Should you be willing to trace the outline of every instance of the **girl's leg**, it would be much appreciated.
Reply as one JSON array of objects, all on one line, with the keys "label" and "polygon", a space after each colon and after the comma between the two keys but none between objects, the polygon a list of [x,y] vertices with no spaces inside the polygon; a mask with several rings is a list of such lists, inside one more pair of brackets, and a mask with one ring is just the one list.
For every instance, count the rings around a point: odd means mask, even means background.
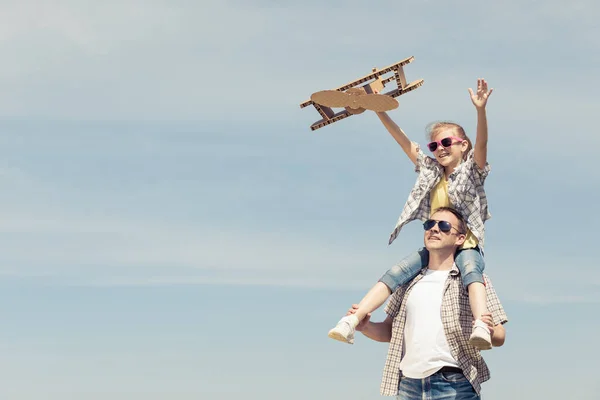
[{"label": "girl's leg", "polygon": [[392,292],[388,286],[380,281],[369,290],[369,291],[363,298],[358,305],[355,315],[360,322],[366,315],[380,307],[382,305]]},{"label": "girl's leg", "polygon": [[473,282],[468,286],[469,300],[472,312],[476,319],[481,319],[482,315],[488,312],[486,305],[487,300],[486,297],[486,290],[484,284],[477,282]]},{"label": "girl's leg", "polygon": [[429,254],[427,249],[423,248],[406,257],[398,264],[388,270],[363,298],[358,305],[358,309],[355,314],[360,322],[367,314],[377,310],[397,288],[402,285],[409,282],[416,277],[422,268],[428,265],[429,259]]},{"label": "girl's leg", "polygon": [[373,286],[360,302],[355,314],[345,316],[337,323],[336,327],[330,330],[328,336],[337,340],[349,343],[353,343],[354,334],[355,328],[362,319],[368,314],[379,308],[394,291],[400,286],[408,282],[416,276],[423,267],[428,265],[429,254],[425,247],[403,259],[399,264],[387,271],[377,284]]},{"label": "girl's leg", "polygon": [[483,271],[485,266],[485,262],[482,255],[478,249],[464,249],[458,251],[455,258],[455,262],[460,271],[463,284],[468,291],[470,304],[472,313],[476,321],[473,333],[470,339],[470,343],[481,350],[491,349],[491,340],[487,326],[481,320],[482,315],[488,313],[486,293],[483,276]]}]

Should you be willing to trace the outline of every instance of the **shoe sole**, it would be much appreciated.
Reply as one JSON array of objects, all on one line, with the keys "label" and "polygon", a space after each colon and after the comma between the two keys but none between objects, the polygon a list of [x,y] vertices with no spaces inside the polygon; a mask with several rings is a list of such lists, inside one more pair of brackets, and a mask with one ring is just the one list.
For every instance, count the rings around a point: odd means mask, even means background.
[{"label": "shoe sole", "polygon": [[492,349],[492,347],[490,343],[483,338],[481,337],[473,337],[469,339],[469,344],[470,344],[480,350],[488,350]]},{"label": "shoe sole", "polygon": [[336,331],[332,330],[328,332],[328,337],[335,340],[349,344],[351,344],[343,335]]}]

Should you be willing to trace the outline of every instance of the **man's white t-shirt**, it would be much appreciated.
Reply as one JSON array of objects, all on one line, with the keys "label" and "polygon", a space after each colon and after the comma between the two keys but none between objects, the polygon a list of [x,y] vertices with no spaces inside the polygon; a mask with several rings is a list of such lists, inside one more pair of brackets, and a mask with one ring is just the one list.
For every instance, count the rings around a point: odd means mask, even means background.
[{"label": "man's white t-shirt", "polygon": [[407,310],[404,334],[404,355],[400,364],[400,368],[404,376],[415,379],[421,379],[431,375],[444,366],[450,366],[459,367],[451,353],[442,324],[441,313],[442,299],[447,278],[450,270],[436,271],[427,269],[424,277],[414,285],[406,300]]}]

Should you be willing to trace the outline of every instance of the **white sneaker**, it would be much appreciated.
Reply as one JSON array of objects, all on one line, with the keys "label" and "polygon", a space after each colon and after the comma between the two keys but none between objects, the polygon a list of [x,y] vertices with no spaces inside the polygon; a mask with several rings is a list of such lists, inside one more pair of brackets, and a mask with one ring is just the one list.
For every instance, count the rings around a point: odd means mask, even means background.
[{"label": "white sneaker", "polygon": [[481,320],[477,319],[475,322],[472,333],[469,339],[469,344],[470,344],[480,350],[488,350],[492,348],[491,338],[490,331],[487,325]]},{"label": "white sneaker", "polygon": [[333,339],[350,344],[354,344],[354,339],[355,327],[358,323],[358,318],[354,315],[350,315],[342,318],[337,324],[334,328],[329,331],[328,336]]}]

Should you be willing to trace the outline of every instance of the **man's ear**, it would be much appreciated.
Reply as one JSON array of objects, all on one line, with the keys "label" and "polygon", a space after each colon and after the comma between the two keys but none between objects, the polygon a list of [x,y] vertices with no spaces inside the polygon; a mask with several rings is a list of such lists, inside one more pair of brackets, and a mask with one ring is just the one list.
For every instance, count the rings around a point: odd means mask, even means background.
[{"label": "man's ear", "polygon": [[466,234],[458,234],[457,237],[456,243],[459,247],[463,245],[466,239]]}]

